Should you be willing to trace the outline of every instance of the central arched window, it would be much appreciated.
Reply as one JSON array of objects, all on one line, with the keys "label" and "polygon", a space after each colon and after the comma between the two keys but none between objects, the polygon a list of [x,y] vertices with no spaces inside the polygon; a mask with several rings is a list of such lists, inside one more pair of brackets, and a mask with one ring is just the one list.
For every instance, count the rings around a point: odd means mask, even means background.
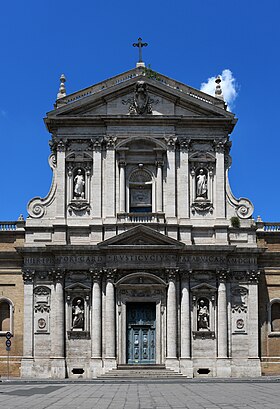
[{"label": "central arched window", "polygon": [[136,169],[131,175],[129,179],[129,211],[132,213],[138,212],[142,213],[147,212],[152,212],[152,178],[151,174],[147,171],[142,169]]}]

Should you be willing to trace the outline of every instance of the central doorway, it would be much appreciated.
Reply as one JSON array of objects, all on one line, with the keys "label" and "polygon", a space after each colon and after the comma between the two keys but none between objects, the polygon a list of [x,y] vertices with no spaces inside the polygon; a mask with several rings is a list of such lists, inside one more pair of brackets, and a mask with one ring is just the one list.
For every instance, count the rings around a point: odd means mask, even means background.
[{"label": "central doorway", "polygon": [[133,303],[127,302],[126,307],[127,315],[126,319],[127,325],[127,363],[132,365],[155,364],[156,360],[156,303]]}]

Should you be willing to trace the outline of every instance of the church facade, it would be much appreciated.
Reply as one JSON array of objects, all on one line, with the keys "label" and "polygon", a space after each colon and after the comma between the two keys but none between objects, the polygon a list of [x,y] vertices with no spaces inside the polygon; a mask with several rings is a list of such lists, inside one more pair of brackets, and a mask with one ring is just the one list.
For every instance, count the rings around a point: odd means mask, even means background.
[{"label": "church facade", "polygon": [[[46,198],[33,198],[28,205],[28,217],[25,224],[25,243],[16,250],[22,259],[23,337],[21,367],[21,377],[64,378],[94,378],[116,367],[160,365],[190,377],[198,376],[225,377],[259,376],[261,372],[260,314],[259,287],[265,262],[260,266],[265,246],[263,241],[258,247],[256,222],[252,219],[253,205],[247,198],[235,199],[229,186],[228,173],[231,163],[229,139],[237,120],[223,102],[220,80],[216,80],[216,96],[212,97],[163,75],[155,74],[141,63],[136,68],[71,95],[66,95],[63,76],[55,109],[47,114],[45,122],[51,137],[49,163],[53,173],[53,182]],[[276,255],[273,271],[278,271]]]}]

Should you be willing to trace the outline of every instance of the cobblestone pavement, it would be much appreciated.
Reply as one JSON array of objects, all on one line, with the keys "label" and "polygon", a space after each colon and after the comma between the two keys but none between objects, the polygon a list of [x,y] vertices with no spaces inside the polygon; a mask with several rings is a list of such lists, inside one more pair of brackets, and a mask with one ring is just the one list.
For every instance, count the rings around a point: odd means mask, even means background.
[{"label": "cobblestone pavement", "polygon": [[60,408],[73,409],[81,408],[86,409],[163,409],[170,408],[177,409],[181,408],[194,409],[214,409],[218,408],[225,409],[233,408],[280,409],[280,381],[250,381],[244,382],[228,381],[195,382],[190,380],[181,382],[157,381],[139,382],[141,381],[112,383],[108,382],[100,383],[96,382],[88,383],[81,382],[73,383],[38,383],[4,382],[0,384],[0,408],[11,409],[17,408],[26,409]]}]

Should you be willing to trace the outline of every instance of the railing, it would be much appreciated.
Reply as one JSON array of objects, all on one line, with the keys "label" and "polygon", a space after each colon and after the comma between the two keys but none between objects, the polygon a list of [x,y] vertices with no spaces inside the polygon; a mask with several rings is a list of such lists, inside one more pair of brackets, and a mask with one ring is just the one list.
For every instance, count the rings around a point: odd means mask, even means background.
[{"label": "railing", "polygon": [[164,223],[165,221],[164,214],[162,213],[120,213],[117,215],[118,221],[118,223]]},{"label": "railing", "polygon": [[[146,75],[141,67],[137,67],[122,74],[117,76],[113,77],[77,92],[59,99],[59,101],[68,104],[76,101],[80,99],[99,92],[129,80],[132,78],[142,75]],[[214,97],[206,94],[200,91],[186,85],[182,83],[169,78],[161,74],[157,73],[156,78],[149,78],[154,81],[158,82],[166,86],[174,89],[190,96],[197,99],[212,105],[220,105],[221,101]]]},{"label": "railing", "polygon": [[16,221],[0,221],[0,231],[15,231],[23,228],[25,224],[25,221],[23,220],[20,220]]},{"label": "railing", "polygon": [[273,232],[279,232],[280,234],[280,222],[267,222],[257,221],[256,223],[257,229],[258,231]]}]

